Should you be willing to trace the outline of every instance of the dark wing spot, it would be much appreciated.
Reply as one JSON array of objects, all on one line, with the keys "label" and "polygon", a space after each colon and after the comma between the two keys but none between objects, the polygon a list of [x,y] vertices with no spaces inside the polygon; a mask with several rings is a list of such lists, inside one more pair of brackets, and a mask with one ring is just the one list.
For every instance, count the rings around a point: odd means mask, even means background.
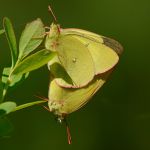
[{"label": "dark wing spot", "polygon": [[113,39],[105,37],[103,37],[104,44],[109,47],[113,49],[118,55],[121,55],[123,51],[123,48],[121,44]]}]

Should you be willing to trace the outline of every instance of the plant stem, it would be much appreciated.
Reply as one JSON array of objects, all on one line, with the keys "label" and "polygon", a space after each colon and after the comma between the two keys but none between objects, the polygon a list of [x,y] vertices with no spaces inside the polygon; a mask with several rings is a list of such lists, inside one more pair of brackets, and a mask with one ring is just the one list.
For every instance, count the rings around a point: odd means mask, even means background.
[{"label": "plant stem", "polygon": [[8,88],[10,83],[9,76],[5,85],[4,85],[2,97],[0,100],[0,104],[1,103],[3,102],[5,97],[7,93]]},{"label": "plant stem", "polygon": [[41,101],[37,101],[24,104],[18,106],[12,111],[14,112],[22,109],[36,105],[41,104],[46,102],[48,102],[43,100]]},{"label": "plant stem", "polygon": [[1,97],[0,102],[1,104],[4,100],[7,93],[7,91],[11,82],[11,76],[15,68],[16,68],[20,61],[20,59],[18,59],[14,67],[12,67],[9,75],[7,79],[7,81],[4,86],[3,90],[2,99]]}]

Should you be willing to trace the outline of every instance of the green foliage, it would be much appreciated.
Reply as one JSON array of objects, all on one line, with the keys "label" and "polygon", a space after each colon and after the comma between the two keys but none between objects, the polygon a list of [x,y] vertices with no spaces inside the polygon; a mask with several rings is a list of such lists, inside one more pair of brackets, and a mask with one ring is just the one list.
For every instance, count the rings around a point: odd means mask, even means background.
[{"label": "green foliage", "polygon": [[[6,36],[11,52],[12,63],[11,67],[8,67],[4,68],[2,75],[2,84],[1,88],[3,88],[1,95],[2,95],[0,101],[3,101],[9,87],[12,87],[18,85],[15,83],[18,83],[24,80],[28,77],[30,71],[32,71],[32,68],[30,62],[28,65],[24,65],[24,61],[26,64],[26,60],[28,60],[28,57],[27,56],[25,60],[22,59],[26,56],[31,52],[37,48],[41,43],[42,42],[44,37],[39,39],[33,37],[38,36],[44,35],[45,31],[42,21],[39,19],[36,20],[28,24],[27,25],[24,30],[21,36],[19,46],[19,51],[17,51],[17,45],[15,35],[11,21],[7,18],[4,18],[3,24]],[[18,66],[24,66],[24,69],[29,71],[25,74],[14,75],[13,72]],[[40,67],[41,67],[41,65],[39,61],[39,65],[36,65],[36,69]],[[30,68],[30,70],[26,69],[26,67]],[[38,55],[39,57],[39,53],[37,51]],[[31,61],[32,57],[29,60]],[[13,73],[13,78],[12,76]],[[35,69],[34,67],[33,69]]]},{"label": "green foliage", "polygon": [[[12,125],[8,119],[6,118],[9,113],[25,108],[47,102],[45,101],[36,101],[24,104],[17,106],[16,103],[11,101],[5,100],[5,97],[9,88],[11,87],[15,87],[29,76],[29,72],[39,68],[41,67],[50,61],[55,55],[55,53],[49,52],[51,51],[45,49],[38,51],[31,55],[28,55],[32,52],[41,44],[44,38],[45,33],[45,29],[43,24],[41,20],[39,19],[38,19],[27,24],[24,30],[21,35],[20,41],[18,47],[18,44],[16,40],[15,33],[11,22],[9,18],[4,18],[3,23],[3,28],[5,29],[0,30],[0,34],[1,34],[5,33],[8,44],[10,49],[11,55],[12,64],[8,67],[3,68],[2,77],[1,75],[0,84],[0,137],[4,137],[8,135],[12,130],[13,129]],[[4,100],[7,102],[3,102]],[[18,49],[19,46],[19,50]]]},{"label": "green foliage", "polygon": [[32,52],[41,44],[44,38],[45,33],[45,29],[41,19],[37,19],[27,24],[23,32],[22,32],[19,44],[19,52],[17,49],[18,46],[16,41],[15,32],[14,32],[12,24],[9,18],[4,18],[3,23],[3,25],[4,29],[0,30],[0,34],[1,34],[5,32],[8,43],[10,48],[11,54],[12,63],[11,67],[5,67],[3,70],[1,79],[0,84],[0,102],[3,102],[4,99],[6,94],[9,87],[13,87],[15,86],[22,81],[23,81],[29,76],[29,72],[39,68],[44,65],[49,61],[55,56],[55,53],[50,52],[50,51],[45,49],[38,51],[31,55],[28,55]]}]

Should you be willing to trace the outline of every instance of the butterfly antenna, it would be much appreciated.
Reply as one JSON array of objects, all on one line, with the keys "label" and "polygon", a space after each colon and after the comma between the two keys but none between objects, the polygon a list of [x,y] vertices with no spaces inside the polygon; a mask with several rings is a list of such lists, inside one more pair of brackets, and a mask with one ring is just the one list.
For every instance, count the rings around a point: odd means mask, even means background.
[{"label": "butterfly antenna", "polygon": [[57,19],[50,5],[48,6],[48,10],[54,19],[54,20],[57,24]]},{"label": "butterfly antenna", "polygon": [[71,144],[72,142],[72,140],[69,126],[67,121],[65,117],[64,121],[66,126],[66,130],[67,134],[68,144]]},{"label": "butterfly antenna", "polygon": [[42,96],[34,95],[36,97],[42,100],[46,101],[50,100],[47,98]]}]

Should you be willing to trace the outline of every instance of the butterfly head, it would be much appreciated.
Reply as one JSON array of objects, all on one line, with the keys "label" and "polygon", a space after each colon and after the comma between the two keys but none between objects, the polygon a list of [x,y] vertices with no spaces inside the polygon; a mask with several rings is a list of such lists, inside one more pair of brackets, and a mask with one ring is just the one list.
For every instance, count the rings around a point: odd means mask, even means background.
[{"label": "butterfly head", "polygon": [[56,51],[57,49],[58,44],[58,40],[60,33],[60,28],[58,24],[56,24],[52,23],[50,27],[50,30],[47,35],[46,39],[45,44],[46,49],[53,51]]},{"label": "butterfly head", "polygon": [[50,30],[48,36],[49,38],[53,39],[57,39],[60,33],[60,28],[58,24],[52,23],[50,26]]}]

